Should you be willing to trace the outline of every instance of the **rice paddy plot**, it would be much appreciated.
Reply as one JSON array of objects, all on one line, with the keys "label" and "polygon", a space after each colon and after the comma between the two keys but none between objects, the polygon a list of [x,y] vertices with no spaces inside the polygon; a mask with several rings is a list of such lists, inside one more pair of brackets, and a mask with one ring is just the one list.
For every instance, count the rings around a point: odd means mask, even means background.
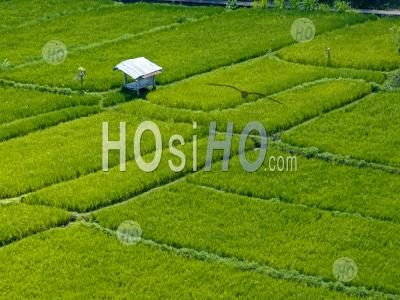
[{"label": "rice paddy plot", "polygon": [[331,110],[350,103],[367,95],[372,92],[372,85],[363,81],[344,79],[342,80],[322,80],[309,85],[301,86],[294,89],[285,91],[272,96],[275,102],[268,98],[261,98],[256,101],[243,104],[231,109],[217,110],[209,112],[197,111],[162,106],[142,101],[136,101],[123,105],[120,109],[127,113],[137,114],[138,112],[152,118],[172,122],[191,122],[195,121],[207,127],[213,121],[217,121],[217,129],[225,131],[228,122],[233,122],[234,126],[233,131],[239,134],[248,123],[255,120],[261,122],[269,134],[286,129]]},{"label": "rice paddy plot", "polygon": [[[352,68],[388,71],[400,68],[400,61],[398,39],[400,22],[396,19],[386,18],[370,21],[352,26],[347,26],[337,30],[326,33],[316,37],[313,41],[306,43],[300,43],[283,49],[278,52],[278,56],[289,61],[322,66],[347,67]],[[330,59],[327,58],[327,48],[330,48]]]},{"label": "rice paddy plot", "polygon": [[[42,59],[43,53],[43,48],[47,42],[54,40],[58,40],[65,44],[68,52],[73,51],[82,47],[90,47],[90,45],[121,38],[123,40],[129,38],[130,34],[134,40],[133,35],[148,31],[158,27],[166,26],[175,23],[183,23],[187,21],[220,12],[222,8],[186,7],[182,7],[154,4],[138,3],[136,4],[117,5],[109,7],[105,7],[89,11],[83,14],[75,14],[63,16],[42,24],[30,26],[28,30],[17,30],[11,33],[0,36],[0,42],[2,49],[0,56],[0,62],[7,58],[13,66],[33,61]],[[141,18],[138,23],[139,16],[146,15],[146,18]],[[83,61],[81,65],[85,65]]]},{"label": "rice paddy plot", "polygon": [[[264,164],[257,172],[250,174],[242,169],[239,159],[233,158],[229,163],[230,172],[220,172],[221,164],[216,164],[213,172],[202,172],[189,177],[189,181],[233,193],[265,199],[278,198],[287,203],[301,204],[326,210],[357,214],[368,217],[400,223],[400,197],[397,192],[399,184],[399,176],[381,171],[367,168],[362,169],[344,165],[337,165],[317,159],[308,159],[304,157],[276,150],[274,145],[267,153]],[[249,161],[255,161],[257,153],[249,153]],[[380,188],[385,185],[385,189]]]},{"label": "rice paddy plot", "polygon": [[94,214],[94,218],[104,226],[114,229],[124,220],[132,219],[140,224],[143,232],[142,238],[173,245],[211,252],[224,257],[234,257],[256,262],[282,270],[297,270],[303,274],[316,275],[335,281],[331,266],[339,257],[350,257],[359,264],[357,276],[350,284],[392,293],[399,293],[399,287],[397,283],[399,261],[396,254],[399,246],[400,225],[362,219],[353,216],[337,215],[311,208],[273,201],[256,199],[213,190],[186,183],[179,183],[142,196],[126,204],[103,210]]},{"label": "rice paddy plot", "polygon": [[29,1],[29,2],[22,0],[14,0],[12,1],[4,1],[0,2],[0,17],[2,21],[0,25],[0,31],[11,31],[17,28],[27,27],[52,20],[65,15],[78,14],[76,13],[84,12],[101,7],[107,6],[111,7],[117,4],[110,0],[84,0],[76,2],[71,7],[71,2],[68,0],[49,0],[45,2],[39,0]]},{"label": "rice paddy plot", "polygon": [[[123,201],[154,188],[158,187],[180,178],[203,167],[205,163],[208,139],[199,139],[194,146],[193,143],[187,143],[181,147],[176,147],[184,154],[184,160],[172,154],[169,149],[165,149],[162,153],[161,160],[157,169],[153,172],[144,172],[135,161],[128,161],[126,168],[126,172],[121,172],[118,165],[107,172],[100,171],[66,182],[51,186],[31,194],[26,197],[26,203],[35,204],[41,204],[63,208],[72,211],[84,212],[96,209]],[[232,155],[238,154],[239,139],[235,136],[232,141],[231,150]],[[214,151],[213,160],[218,160],[222,159],[223,152]],[[144,161],[151,161],[155,156],[154,152],[144,156]],[[178,172],[172,170],[170,163],[174,166],[182,169]],[[249,148],[254,146],[250,139],[247,146]],[[224,136],[217,135],[217,138],[223,140]],[[193,159],[193,151],[196,151],[195,161]]]},{"label": "rice paddy plot", "polygon": [[102,110],[97,106],[76,106],[41,114],[31,117],[20,119],[9,123],[1,124],[0,127],[0,142],[1,142],[17,137],[23,136],[33,132],[57,125],[61,123],[73,120],[79,118],[95,114],[100,112]]},{"label": "rice paddy plot", "polygon": [[232,266],[199,260],[141,243],[131,246],[124,245],[114,236],[107,235],[97,230],[81,225],[75,225],[65,229],[54,230],[29,238],[0,250],[0,258],[3,262],[0,266],[2,277],[0,284],[0,297],[16,297],[50,299],[57,297],[76,298],[113,298],[117,295],[123,298],[214,298],[218,297],[252,299],[256,298],[295,299],[324,299],[332,297],[336,299],[357,299],[338,292],[303,284],[274,279],[264,275],[242,270]]},{"label": "rice paddy plot", "polygon": [[373,82],[382,83],[385,79],[385,75],[381,73],[377,72],[358,70],[326,68],[294,64],[281,61],[273,57],[262,57],[231,66],[218,69],[218,70],[194,77],[157,90],[148,94],[147,98],[150,102],[170,107],[207,111],[234,108],[242,104],[256,101],[272,94],[286,90],[298,85],[326,78],[343,78],[362,79]]},{"label": "rice paddy plot", "polygon": [[400,111],[399,92],[382,92],[367,97],[355,105],[321,116],[317,119],[309,123],[283,134],[282,140],[300,146],[313,146],[318,148],[323,152],[325,151],[371,162],[388,165],[399,168],[400,166],[400,155],[398,150],[400,146],[400,139],[399,135],[400,127]]},{"label": "rice paddy plot", "polygon": [[[55,86],[65,86],[76,89],[80,88],[79,81],[75,80],[77,69],[81,65],[88,71],[85,79],[84,88],[88,90],[105,90],[121,86],[122,75],[112,71],[113,66],[128,58],[144,56],[164,68],[164,73],[157,78],[160,84],[169,83],[183,78],[254,57],[263,55],[272,50],[294,43],[289,31],[294,19],[305,15],[311,18],[316,24],[318,33],[340,27],[346,24],[352,24],[365,21],[366,17],[359,15],[333,15],[316,13],[311,15],[276,12],[272,11],[240,9],[233,12],[219,14],[198,22],[189,22],[180,26],[168,28],[161,32],[157,32],[138,37],[133,40],[124,40],[85,50],[78,51],[68,54],[68,58],[61,64],[53,65],[44,62],[4,73],[4,78],[25,82],[33,82],[39,84]],[[263,30],[254,30],[258,28]]]},{"label": "rice paddy plot", "polygon": [[0,205],[0,246],[3,246],[14,241],[41,231],[43,231],[49,228],[62,225],[70,221],[70,214],[62,210],[43,206],[33,206],[22,204],[10,204],[8,205]]},{"label": "rice paddy plot", "polygon": [[[400,297],[398,251],[400,247],[399,148],[399,92],[378,92],[384,89],[395,89],[398,80],[396,72],[383,72],[399,68],[398,46],[400,29],[398,20],[349,13],[301,12],[290,10],[239,9],[233,11],[220,8],[141,3],[124,4],[106,0],[83,0],[78,3],[62,0],[38,1],[7,0],[0,3],[0,45],[0,252],[0,298],[173,298],[316,299],[381,298],[396,299]],[[224,140],[227,123],[233,122],[234,133],[240,133],[250,121],[260,121],[269,134],[267,155],[261,168],[252,173],[246,172],[238,156],[238,134],[233,137],[228,172],[221,171],[223,150],[215,150],[210,173],[204,168],[210,121],[217,121],[217,140]],[[155,89],[141,93],[142,99],[119,89],[123,80],[122,74],[111,69],[125,59],[144,56],[163,67]],[[160,128],[163,148],[159,166],[146,173],[135,160],[134,137],[139,123],[150,120]],[[102,171],[102,122],[108,122],[109,141],[120,141],[120,122],[126,122],[126,172],[120,172],[119,150],[109,151],[109,172]],[[307,43],[297,43],[291,33],[293,22],[300,18],[309,18],[317,28],[315,38]],[[153,134],[146,130],[140,142],[144,163],[159,155]],[[65,45],[67,55],[55,63],[43,54],[43,48]],[[247,139],[246,159],[253,163],[259,155],[259,140],[253,136]],[[173,144],[185,156],[185,162],[168,148],[170,137],[175,134],[183,135],[184,145]],[[193,135],[197,135],[197,161],[193,170]],[[351,264],[355,272],[343,275],[343,264]],[[77,76],[82,67],[86,72],[81,82]]]},{"label": "rice paddy plot", "polygon": [[37,115],[71,107],[87,105],[88,106],[98,105],[99,97],[88,95],[83,96],[74,94],[70,95],[62,95],[56,94],[10,87],[0,87],[0,125],[6,123],[14,121],[18,119],[30,117]]},{"label": "rice paddy plot", "polygon": [[[126,122],[127,159],[133,158],[133,139],[137,127],[144,119],[130,114],[122,114],[117,111],[108,111],[102,113],[62,124],[51,128],[22,137],[0,143],[0,157],[2,157],[2,167],[0,171],[0,198],[12,197],[17,196],[63,181],[79,177],[86,174],[100,170],[102,166],[102,122],[109,122],[109,141],[120,141],[120,122]],[[192,126],[187,124],[156,122],[161,131],[164,148],[168,146],[168,139],[177,132],[187,138],[192,135]],[[141,147],[142,155],[154,151],[155,147],[155,140],[153,135],[148,131],[142,135]],[[109,160],[109,167],[119,164],[119,152],[111,150]]]}]

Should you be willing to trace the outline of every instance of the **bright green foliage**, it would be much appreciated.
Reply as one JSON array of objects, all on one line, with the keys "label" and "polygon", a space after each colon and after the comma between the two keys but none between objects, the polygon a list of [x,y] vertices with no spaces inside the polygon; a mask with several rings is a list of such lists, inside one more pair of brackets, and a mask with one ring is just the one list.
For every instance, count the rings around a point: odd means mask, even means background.
[{"label": "bright green foliage", "polygon": [[[100,170],[102,165],[102,122],[109,122],[109,141],[119,141],[119,122],[125,121],[127,125],[127,158],[133,158],[133,139],[136,128],[143,119],[143,117],[119,113],[115,111],[109,111],[67,123],[19,138],[0,143],[0,156],[2,160],[2,167],[0,171],[0,198],[16,196],[25,193],[59,182],[75,178],[88,173]],[[187,124],[156,122],[161,132],[164,148],[168,145],[169,136],[178,133],[186,137],[190,135],[192,126]],[[148,153],[154,150],[154,136],[146,131],[142,138],[142,154]],[[110,162],[111,167],[119,162],[119,151],[111,151]]]},{"label": "bright green foliage", "polygon": [[[190,22],[181,26],[167,28],[163,31],[138,37],[132,40],[127,40],[104,45],[100,47],[80,51],[69,54],[67,59],[64,63],[54,66],[44,62],[6,73],[5,77],[27,82],[34,76],[36,83],[51,85],[79,88],[79,82],[75,79],[76,68],[83,65],[87,71],[84,88],[91,90],[104,90],[121,85],[122,79],[120,72],[113,72],[111,68],[126,58],[144,56],[153,61],[164,68],[164,73],[158,77],[159,83],[167,83],[216,68],[225,65],[262,55],[271,50],[278,49],[293,42],[290,32],[291,23],[301,15],[288,14],[261,10],[238,9],[232,12],[228,12],[196,22]],[[367,19],[360,15],[351,16],[319,14],[313,13],[309,17],[315,22],[318,33],[337,28],[345,24],[353,24]]]},{"label": "bright green foliage", "polygon": [[334,7],[338,12],[343,13],[347,12],[351,10],[351,6],[349,2],[345,0],[336,0],[334,3]]},{"label": "bright green foliage", "polygon": [[[212,14],[222,10],[219,8],[191,7],[182,7],[141,3],[127,5],[118,5],[114,7],[107,7],[90,11],[83,14],[75,14],[58,18],[49,22],[31,27],[30,30],[19,30],[10,34],[0,36],[0,44],[2,44],[2,51],[0,55],[0,59],[7,58],[15,65],[42,58],[42,48],[48,41],[55,40],[59,40],[67,46],[68,51],[73,51],[80,47],[103,41],[108,41],[119,38],[126,39],[126,35],[136,34],[173,23],[184,22],[189,19],[196,18]],[[141,22],[133,21],[135,17],[143,16],[147,16],[139,21]],[[18,51],[14,50],[18,46]],[[81,64],[85,65],[83,60]]]},{"label": "bright green foliage", "polygon": [[[244,171],[237,158],[233,158],[230,162],[230,172],[220,172],[220,165],[216,164],[214,172],[203,172],[189,178],[190,181],[213,187],[234,193],[267,199],[276,197],[285,202],[303,204],[313,207],[317,207],[327,210],[355,213],[384,220],[389,220],[400,223],[400,195],[397,191],[399,186],[399,177],[379,170],[363,169],[342,165],[336,165],[316,159],[309,159],[296,155],[297,161],[297,171],[293,171],[296,162],[288,160],[293,154],[269,149],[264,164],[257,172],[250,174]],[[285,159],[284,171],[279,172],[277,164],[272,159],[271,166],[275,171],[270,170],[269,161],[271,156],[277,158],[281,156]],[[256,159],[253,153],[252,158]]]},{"label": "bright green foliage", "polygon": [[264,57],[239,64],[219,69],[215,71],[189,79],[167,87],[158,89],[147,96],[149,101],[155,103],[171,107],[182,108],[207,111],[220,109],[233,108],[246,102],[252,102],[263,97],[260,95],[250,95],[246,98],[242,98],[241,93],[233,88],[221,86],[214,86],[209,84],[216,84],[229,85],[244,91],[260,93],[265,95],[269,95],[292,87],[307,82],[313,81],[324,78],[359,78],[382,83],[386,77],[381,73],[368,71],[358,71],[342,69],[331,69],[318,67],[297,65],[281,61],[268,57]]},{"label": "bright green foliage", "polygon": [[[366,96],[379,89],[395,90],[397,74],[380,72],[399,68],[398,20],[350,14],[241,9],[230,11],[218,8],[137,3],[124,4],[109,0],[31,0],[8,0],[0,2],[0,162],[0,268],[0,298],[77,299],[139,298],[168,299],[341,299],[351,295],[378,297],[385,293],[394,293],[390,299],[399,297],[400,202],[399,185],[399,118],[398,92]],[[270,148],[264,164],[256,173],[244,172],[237,156],[238,136],[234,136],[228,172],[221,172],[221,150],[215,152],[212,172],[200,171],[192,175],[192,134],[198,134],[198,170],[204,165],[207,132],[210,121],[217,121],[219,130],[225,130],[227,122],[234,122],[234,131],[239,134],[249,121],[260,121],[274,138],[281,137],[290,144],[269,141]],[[158,86],[139,101],[134,93],[112,90],[121,86],[123,75],[111,69],[120,61],[142,55],[162,66],[164,72],[157,76]],[[164,149],[160,166],[153,172],[142,172],[133,159],[133,137],[138,123],[152,119],[160,128]],[[109,121],[110,141],[119,141],[119,122],[127,122],[127,172],[119,171],[119,151],[110,151],[109,172],[102,172],[102,121]],[[337,283],[332,273],[333,262],[342,257],[351,257],[358,264],[358,275],[350,284]],[[290,33],[293,21],[302,17],[311,18],[318,32],[313,41],[297,45]],[[51,40],[61,40],[68,48],[68,56],[61,65],[50,65],[42,60],[42,45]],[[120,242],[112,231],[126,221],[140,224],[144,238],[138,244],[128,246]],[[180,148],[186,155],[185,170],[173,173],[166,162],[171,158],[177,165],[181,161],[166,149],[172,134],[182,134],[186,144]],[[297,171],[271,172],[268,164],[270,155],[283,156],[287,169],[294,165],[292,154],[297,152]],[[142,140],[142,154],[147,162],[154,157],[154,136],[146,131]],[[233,89],[205,84],[228,84],[248,92],[272,95],[281,105],[261,95],[242,96]],[[82,90],[107,92],[80,95],[72,89],[82,89],[77,77],[80,66],[86,70]],[[254,161],[259,151],[246,152],[247,160]],[[258,144],[257,138],[249,138],[248,151]],[[326,50],[331,49],[331,68],[327,68]],[[198,130],[193,130],[191,121],[198,122]],[[74,219],[90,221],[85,226]],[[388,165],[368,163],[359,158]],[[317,2],[309,0],[310,8]]]},{"label": "bright green foliage", "polygon": [[134,99],[136,100],[140,100],[139,99],[135,99],[137,96],[136,92],[126,91],[128,90],[121,89],[120,91],[116,92],[112,92],[104,94],[102,103],[104,107],[107,107],[114,106],[121,103],[130,101]]},{"label": "bright green foliage", "polygon": [[180,121],[187,122],[196,121],[208,127],[210,121],[217,121],[218,129],[225,130],[227,122],[234,122],[234,132],[240,133],[247,124],[252,121],[258,121],[262,123],[266,129],[268,133],[274,132],[288,128],[320,114],[360,98],[371,92],[371,85],[362,81],[346,80],[325,80],[310,86],[296,88],[273,96],[273,98],[284,104],[276,103],[267,98],[261,99],[255,102],[246,103],[235,108],[218,111],[204,112],[178,109],[165,107],[140,101],[133,102],[126,105],[122,108],[123,111],[131,113],[138,111],[152,118],[171,121]]},{"label": "bright green foliage", "polygon": [[386,70],[392,70],[400,67],[400,54],[397,45],[397,41],[396,32],[392,31],[393,26],[400,25],[399,21],[395,19],[380,19],[375,21],[370,21],[365,23],[347,27],[330,32],[316,37],[313,41],[306,43],[300,43],[290,47],[279,50],[278,55],[283,59],[295,62],[325,66],[327,65],[326,49],[331,48],[331,56],[330,65],[337,67],[349,67],[361,69]]},{"label": "bright green foliage", "polygon": [[329,298],[340,299],[351,298],[340,293],[321,288],[310,287],[304,284],[298,284],[275,279],[248,271],[244,271],[223,264],[197,260],[181,256],[171,251],[167,252],[141,243],[128,247],[112,236],[108,236],[94,229],[79,225],[60,230],[55,230],[28,239],[0,250],[2,280],[0,282],[0,298],[37,298],[44,299],[67,298],[91,298],[104,299],[108,298],[135,299],[147,298],[152,299],[206,299],[226,298],[257,299],[325,299]]},{"label": "bright green foliage", "polygon": [[[193,145],[190,143],[178,148],[185,154],[186,163],[185,168],[179,172],[172,172],[167,161],[171,159],[175,166],[179,166],[182,160],[171,154],[169,150],[163,150],[162,159],[157,169],[152,172],[145,172],[138,167],[135,161],[128,162],[126,167],[128,171],[124,172],[119,171],[119,166],[114,167],[107,172],[100,171],[77,179],[49,187],[27,196],[26,200],[28,203],[41,204],[60,207],[73,211],[87,211],[126,200],[134,196],[183,176],[193,171]],[[202,139],[197,142],[197,166],[199,170],[204,165],[208,140]],[[233,156],[238,153],[238,138],[233,138],[231,152]],[[215,151],[213,159],[222,159],[223,151]],[[154,152],[143,157],[145,161],[151,161],[154,156]],[[225,135],[220,138],[224,139]]]},{"label": "bright green foliage", "polygon": [[369,96],[355,105],[322,116],[312,122],[288,132],[283,135],[283,140],[290,143],[303,146],[308,145],[318,147],[321,151],[325,151],[344,155],[348,155],[354,158],[363,159],[370,162],[380,163],[396,167],[400,167],[400,156],[399,152],[400,142],[400,104],[399,100],[400,96],[400,92],[394,92],[390,93],[380,93]]},{"label": "bright green foliage", "polygon": [[28,1],[22,0],[14,0],[10,1],[0,1],[0,17],[2,21],[0,25],[0,31],[9,31],[26,27],[24,28],[34,25],[47,22],[54,19],[67,15],[82,13],[98,8],[107,6],[111,7],[115,5],[112,0],[81,0],[73,3],[71,6],[71,0],[48,0],[44,1],[40,0],[32,0]]},{"label": "bright green foliage", "polygon": [[0,88],[0,124],[11,122],[17,119],[29,117],[74,106],[85,105],[97,105],[99,101],[99,97],[84,95],[86,96],[76,95],[61,95],[49,93],[45,93],[37,91],[20,89],[8,87]]},{"label": "bright green foliage", "polygon": [[71,107],[51,112],[42,114],[35,116],[14,121],[10,123],[0,125],[0,141],[4,141],[12,138],[22,136],[35,131],[39,130],[65,122],[100,112],[100,108],[97,106],[78,106],[74,107]]},{"label": "bright green foliage", "polygon": [[45,230],[51,227],[58,226],[67,223],[70,219],[70,214],[62,210],[43,206],[31,206],[23,204],[18,205],[0,205],[0,246],[2,246],[16,240],[35,233],[41,231]]},{"label": "bright green foliage", "polygon": [[[398,279],[399,274],[397,253],[400,246],[400,225],[368,220],[350,216],[340,216],[314,209],[272,201],[250,198],[207,189],[184,183],[166,187],[163,191],[154,192],[139,197],[132,202],[96,213],[94,217],[103,225],[115,229],[122,221],[131,219],[140,224],[143,232],[142,237],[173,245],[208,251],[223,256],[237,257],[271,266],[278,269],[294,269],[307,274],[320,275],[331,280],[335,280],[332,271],[332,265],[339,257],[351,257],[358,265],[358,274],[351,284],[377,288],[389,292],[399,292]],[[241,181],[240,186],[250,181],[249,176],[246,181]]]}]

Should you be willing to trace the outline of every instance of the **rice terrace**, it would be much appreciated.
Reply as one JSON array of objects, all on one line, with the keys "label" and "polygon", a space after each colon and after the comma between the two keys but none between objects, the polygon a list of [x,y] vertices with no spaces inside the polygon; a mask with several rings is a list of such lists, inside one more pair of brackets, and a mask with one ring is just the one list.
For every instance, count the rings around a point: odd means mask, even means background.
[{"label": "rice terrace", "polygon": [[0,0],[0,299],[379,299],[400,299],[400,1],[238,0],[125,1],[98,0]]}]

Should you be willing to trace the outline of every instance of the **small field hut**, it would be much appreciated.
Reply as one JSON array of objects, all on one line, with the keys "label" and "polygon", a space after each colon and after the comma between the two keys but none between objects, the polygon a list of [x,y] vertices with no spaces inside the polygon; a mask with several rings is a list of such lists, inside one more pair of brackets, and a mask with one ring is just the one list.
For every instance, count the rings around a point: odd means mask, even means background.
[{"label": "small field hut", "polygon": [[[143,57],[138,58],[130,59],[123,61],[114,67],[113,70],[118,70],[124,72],[124,80],[123,85],[126,89],[133,90],[137,91],[139,97],[140,89],[144,88],[148,86],[156,86],[155,76],[161,73],[163,69],[159,66],[154,63]],[[132,78],[134,80],[129,82],[128,77]]]}]

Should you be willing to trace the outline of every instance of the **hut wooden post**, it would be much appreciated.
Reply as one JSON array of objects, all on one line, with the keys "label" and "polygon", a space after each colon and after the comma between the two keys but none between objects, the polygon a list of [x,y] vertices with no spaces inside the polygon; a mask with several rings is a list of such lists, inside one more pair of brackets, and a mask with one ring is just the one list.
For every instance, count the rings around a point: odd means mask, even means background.
[{"label": "hut wooden post", "polygon": [[[127,89],[136,91],[138,96],[140,96],[140,89],[145,88],[148,86],[156,86],[155,76],[162,73],[163,68],[153,63],[147,59],[143,57],[133,59],[129,59],[120,63],[112,69],[117,70],[124,72],[124,80],[123,87]],[[133,82],[128,82],[128,76],[134,80]]]}]

